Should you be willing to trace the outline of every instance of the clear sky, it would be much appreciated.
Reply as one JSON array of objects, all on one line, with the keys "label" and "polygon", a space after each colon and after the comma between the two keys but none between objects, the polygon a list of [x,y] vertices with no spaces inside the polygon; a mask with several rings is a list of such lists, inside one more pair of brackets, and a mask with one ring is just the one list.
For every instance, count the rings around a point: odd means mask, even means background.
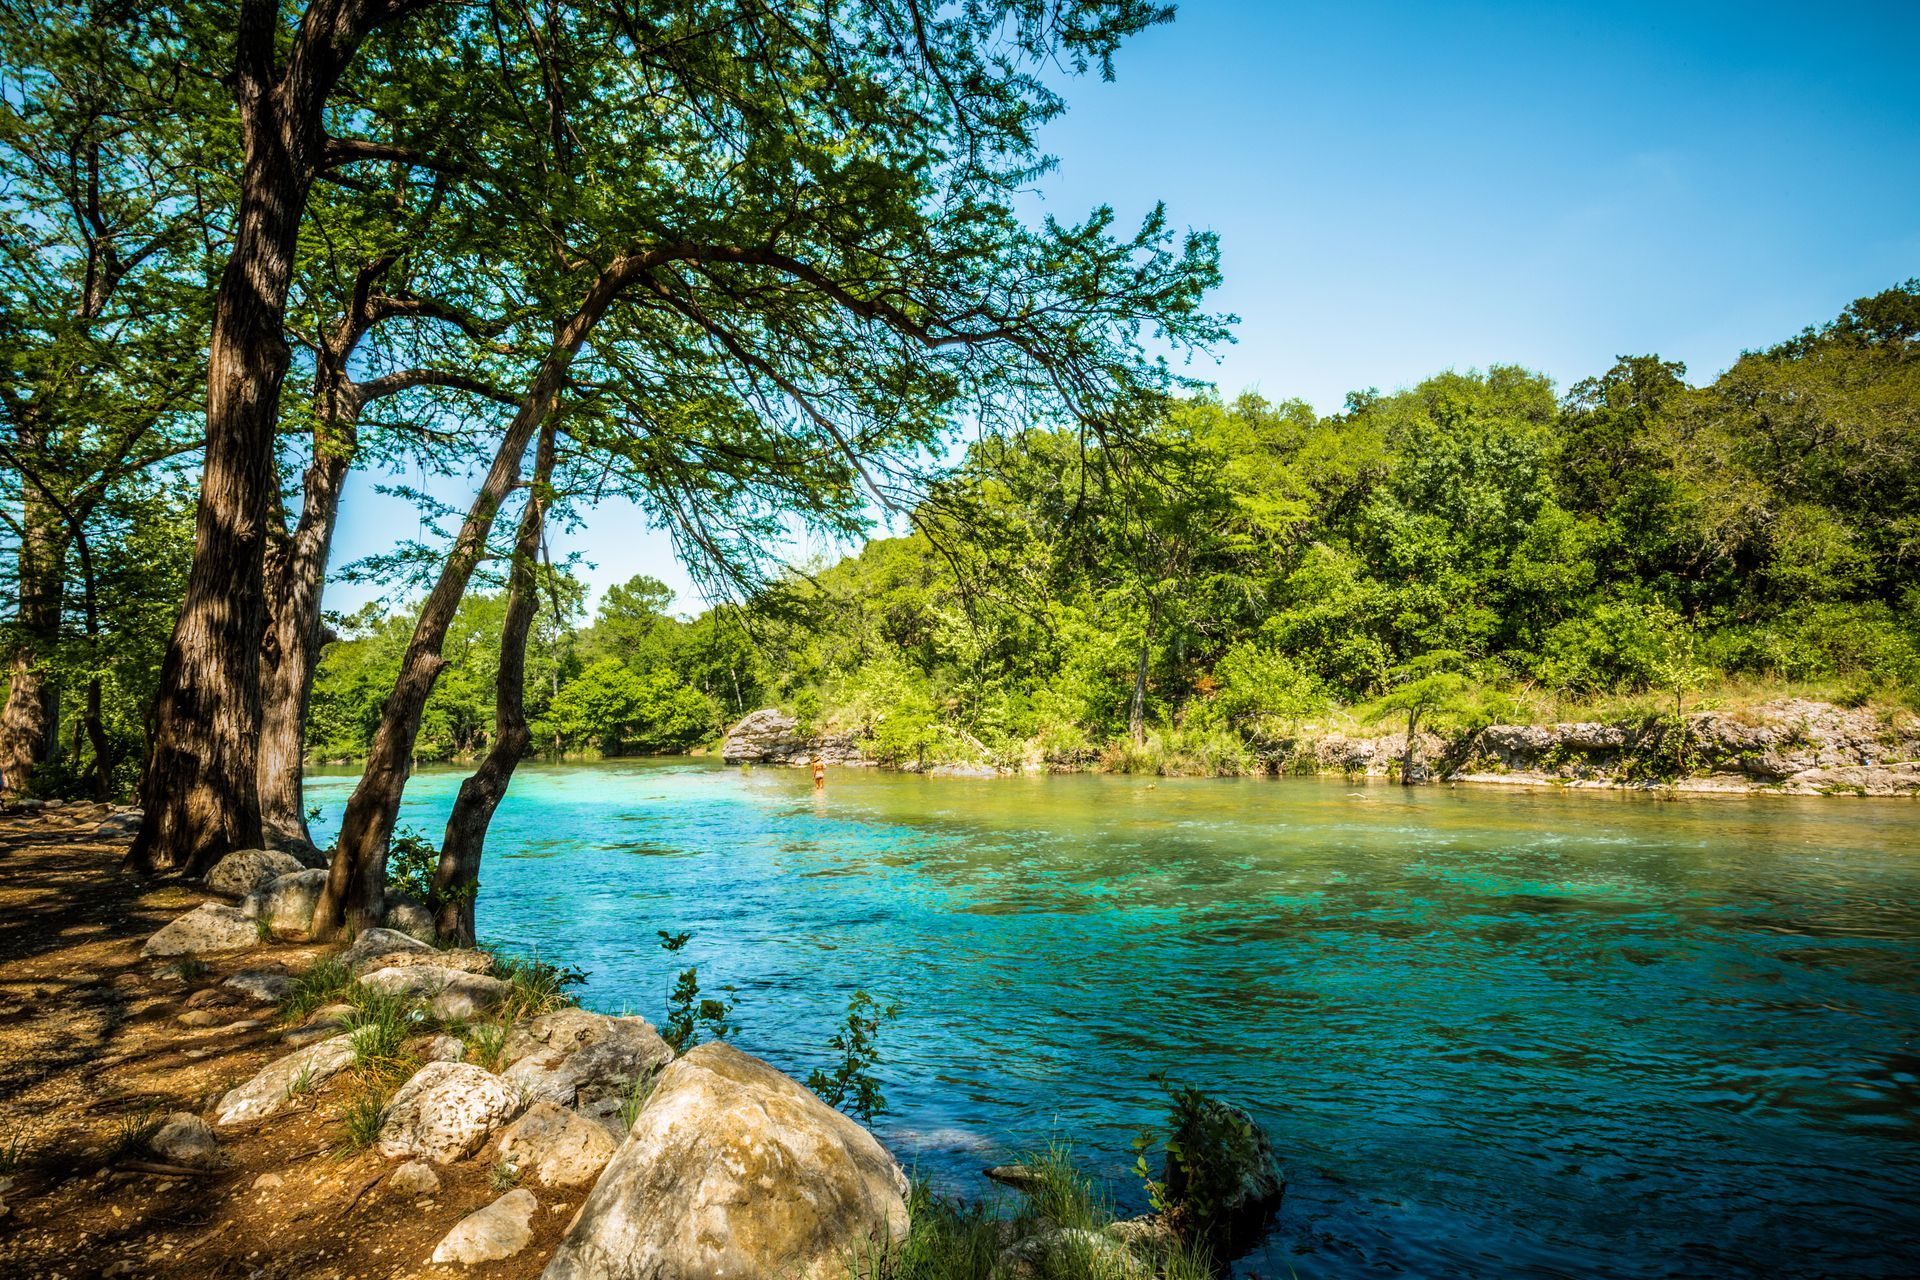
[{"label": "clear sky", "polygon": [[[1067,81],[1070,111],[1042,136],[1061,166],[1040,185],[1046,208],[1065,219],[1107,202],[1129,221],[1164,199],[1175,223],[1220,233],[1225,281],[1216,305],[1241,316],[1236,343],[1189,370],[1232,395],[1245,388],[1334,411],[1350,389],[1402,387],[1438,370],[1519,362],[1566,384],[1606,368],[1617,354],[1653,352],[1686,362],[1694,381],[1709,380],[1740,354],[1833,315],[1850,300],[1920,273],[1920,2],[1803,4],[1287,3],[1282,0],[1183,0],[1176,20],[1124,48],[1114,82]],[[601,508],[584,531],[556,538],[556,553],[578,548],[595,591],[645,571],[676,586],[688,611],[701,604],[666,544],[631,507]],[[364,477],[348,491],[336,564],[415,535],[412,509],[376,495]],[[338,584],[328,606],[355,606],[371,589]]]}]

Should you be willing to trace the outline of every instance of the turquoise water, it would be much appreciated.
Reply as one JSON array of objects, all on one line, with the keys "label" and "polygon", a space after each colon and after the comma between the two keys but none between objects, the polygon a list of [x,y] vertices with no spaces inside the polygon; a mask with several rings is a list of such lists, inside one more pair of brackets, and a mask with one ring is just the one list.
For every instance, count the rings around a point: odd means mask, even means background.
[{"label": "turquoise water", "polygon": [[[586,1005],[659,1017],[674,971],[697,963],[704,982],[738,988],[739,1044],[800,1076],[815,1065],[855,988],[900,1000],[881,1069],[891,1110],[876,1127],[900,1157],[956,1192],[981,1193],[980,1166],[1064,1137],[1131,1204],[1129,1139],[1163,1110],[1155,1072],[1245,1103],[1274,1133],[1292,1179],[1274,1238],[1241,1266],[1264,1276],[1911,1276],[1920,1264],[1920,805],[1896,801],[1628,796],[1286,781],[1145,780],[1081,776],[975,781],[836,771],[822,797],[798,771],[728,771],[704,762],[624,762],[522,768],[491,835],[478,912],[487,941],[581,964]],[[461,773],[425,770],[412,779],[403,820],[437,837]],[[330,839],[352,779],[321,773],[309,785]],[[695,933],[677,958],[658,950],[658,929]]]}]

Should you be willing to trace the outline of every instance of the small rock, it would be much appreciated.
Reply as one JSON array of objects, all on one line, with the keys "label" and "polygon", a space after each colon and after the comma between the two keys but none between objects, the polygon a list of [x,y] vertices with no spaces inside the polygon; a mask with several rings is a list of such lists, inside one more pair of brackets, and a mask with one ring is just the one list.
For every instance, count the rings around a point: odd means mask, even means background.
[{"label": "small rock", "polygon": [[163,1160],[189,1168],[215,1168],[221,1163],[219,1144],[211,1127],[200,1116],[178,1111],[168,1116],[149,1142],[150,1149]]},{"label": "small rock", "polygon": [[419,1052],[420,1060],[424,1062],[454,1062],[463,1061],[466,1055],[466,1045],[458,1038],[452,1035],[443,1034],[432,1037]]},{"label": "small rock", "polygon": [[264,1068],[246,1083],[227,1093],[220,1101],[215,1119],[216,1125],[229,1126],[263,1118],[274,1113],[301,1090],[318,1085],[352,1064],[355,1052],[349,1036],[336,1035],[286,1056]]},{"label": "small rock", "polygon": [[338,957],[349,970],[357,971],[366,966],[369,961],[402,952],[428,952],[432,950],[427,944],[396,930],[376,927],[361,933]]},{"label": "small rock", "polygon": [[459,1263],[467,1266],[511,1257],[520,1252],[532,1239],[530,1220],[538,1205],[536,1197],[528,1190],[516,1189],[501,1196],[491,1204],[461,1220],[436,1247],[431,1259],[434,1264]]},{"label": "small rock", "polygon": [[183,1026],[197,1028],[219,1025],[227,1021],[232,1015],[232,1009],[208,1008],[190,1009],[177,1016],[176,1022]]},{"label": "small rock", "polygon": [[249,949],[258,945],[260,941],[254,921],[235,908],[217,903],[207,902],[174,920],[153,935],[142,948],[141,955],[146,958],[175,956]]},{"label": "small rock", "polygon": [[277,1173],[267,1172],[258,1176],[252,1184],[253,1189],[258,1190],[277,1188],[283,1185],[284,1179]]},{"label": "small rock", "polygon": [[441,1185],[439,1176],[428,1163],[413,1159],[397,1167],[389,1177],[387,1188],[392,1194],[413,1197],[429,1196],[437,1192]]},{"label": "small rock", "polygon": [[1024,1193],[1031,1192],[1043,1182],[1043,1173],[1032,1166],[1023,1164],[1012,1164],[990,1167],[983,1171],[984,1177]]},{"label": "small rock", "polygon": [[304,935],[309,931],[315,907],[328,878],[328,872],[320,870],[299,870],[279,877],[248,895],[241,905],[241,911],[248,916],[266,921],[270,929],[276,933]]},{"label": "small rock", "polygon": [[548,1187],[571,1187],[590,1184],[614,1154],[617,1144],[603,1126],[549,1102],[536,1102],[503,1132],[499,1145],[500,1156]]},{"label": "small rock", "polygon": [[289,975],[263,971],[245,971],[226,978],[222,985],[227,988],[255,1001],[271,1004],[277,1003],[284,998],[291,987],[293,980]]},{"label": "small rock", "polygon": [[429,943],[436,938],[434,914],[422,904],[410,898],[395,894],[389,901],[382,923],[387,929],[397,931]]},{"label": "small rock", "polygon": [[390,1100],[377,1148],[388,1157],[420,1156],[439,1164],[453,1163],[476,1150],[494,1130],[512,1118],[521,1108],[520,1096],[505,1081],[473,1064],[434,1061],[423,1066]]},{"label": "small rock", "polygon": [[227,854],[207,872],[204,883],[210,891],[237,898],[243,898],[268,885],[277,878],[304,870],[302,864],[286,853],[261,849],[246,849]]}]

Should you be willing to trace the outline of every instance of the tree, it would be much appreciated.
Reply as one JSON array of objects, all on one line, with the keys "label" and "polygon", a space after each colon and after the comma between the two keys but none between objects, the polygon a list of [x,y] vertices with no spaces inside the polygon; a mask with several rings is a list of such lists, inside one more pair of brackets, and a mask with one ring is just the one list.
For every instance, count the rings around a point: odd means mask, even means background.
[{"label": "tree", "polygon": [[1368,720],[1377,720],[1400,714],[1406,715],[1405,743],[1402,756],[1400,782],[1411,787],[1419,780],[1419,729],[1423,718],[1431,722],[1467,709],[1463,700],[1473,683],[1461,668],[1464,658],[1456,651],[1434,650],[1399,666],[1392,674],[1393,686],[1370,704],[1365,713]]}]

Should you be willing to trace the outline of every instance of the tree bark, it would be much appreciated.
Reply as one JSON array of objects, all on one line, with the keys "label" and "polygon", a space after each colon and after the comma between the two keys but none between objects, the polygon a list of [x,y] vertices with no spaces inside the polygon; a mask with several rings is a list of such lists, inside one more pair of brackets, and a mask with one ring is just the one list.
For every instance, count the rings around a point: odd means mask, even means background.
[{"label": "tree bark", "polygon": [[1144,745],[1145,736],[1145,702],[1150,640],[1149,635],[1143,635],[1139,655],[1129,714],[1129,733],[1136,746]]},{"label": "tree bark", "polygon": [[541,432],[532,484],[516,538],[495,685],[495,730],[490,749],[474,773],[463,782],[445,830],[440,858],[432,884],[437,933],[444,940],[470,947],[476,940],[475,902],[486,833],[520,759],[528,752],[532,741],[524,710],[524,688],[528,635],[538,606],[535,567],[550,491],[556,449],[555,426],[550,420]]},{"label": "tree bark", "polygon": [[19,642],[11,658],[8,696],[0,713],[0,793],[23,794],[28,788],[34,768],[52,759],[58,750],[57,731],[60,709],[59,687],[40,669],[39,660],[58,640],[64,593],[66,539],[58,524],[59,515],[28,485],[22,503],[22,530],[17,561]]},{"label": "tree bark", "polygon": [[1417,766],[1417,734],[1420,709],[1417,707],[1410,709],[1406,740],[1403,751],[1401,782],[1403,786],[1415,785],[1414,771]]},{"label": "tree bark", "polygon": [[154,734],[140,788],[144,819],[128,860],[143,871],[198,874],[231,850],[261,843],[258,755],[261,703],[260,662],[267,621],[264,579],[267,518],[276,493],[275,446],[279,396],[291,355],[283,331],[298,230],[325,151],[324,113],[333,88],[373,26],[419,6],[404,1],[376,7],[367,0],[312,0],[277,77],[278,0],[244,0],[238,17],[234,77],[244,153],[234,245],[215,296],[209,362],[205,458],[192,568],[160,677],[152,718]]},{"label": "tree bark", "polygon": [[534,433],[553,411],[571,365],[585,339],[621,292],[649,263],[646,255],[622,257],[600,275],[580,308],[559,329],[499,447],[487,477],[472,502],[447,561],[417,620],[392,693],[387,697],[360,781],[347,804],[328,880],[316,904],[311,934],[322,941],[380,925],[385,910],[385,862],[425,705],[445,663],[441,651],[448,628],[481,557],[499,507],[519,479],[522,460]]}]

